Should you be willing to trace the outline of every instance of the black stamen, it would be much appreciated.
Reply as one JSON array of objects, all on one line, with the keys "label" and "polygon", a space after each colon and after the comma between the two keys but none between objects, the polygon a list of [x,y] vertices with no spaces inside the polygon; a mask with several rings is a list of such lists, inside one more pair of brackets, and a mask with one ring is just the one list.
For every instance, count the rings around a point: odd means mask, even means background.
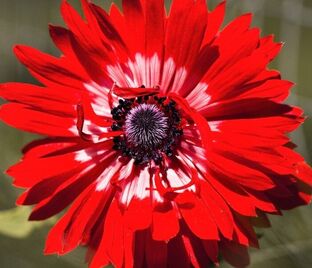
[{"label": "black stamen", "polygon": [[137,103],[141,104],[143,101],[142,95],[141,97],[140,95],[137,99]]},{"label": "black stamen", "polygon": [[115,131],[122,129],[121,128],[119,124],[115,122],[114,122],[111,127],[112,130]]},{"label": "black stamen", "polygon": [[164,97],[161,97],[158,99],[158,103],[161,104],[168,98]]}]

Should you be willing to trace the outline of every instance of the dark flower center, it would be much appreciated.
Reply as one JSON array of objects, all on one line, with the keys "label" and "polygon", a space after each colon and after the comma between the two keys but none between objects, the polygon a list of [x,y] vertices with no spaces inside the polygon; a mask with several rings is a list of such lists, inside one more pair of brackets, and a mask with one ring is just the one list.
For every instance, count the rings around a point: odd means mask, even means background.
[{"label": "dark flower center", "polygon": [[167,136],[168,125],[166,115],[154,104],[145,104],[145,103],[137,106],[130,110],[126,116],[125,125],[125,131],[128,142],[136,147],[141,147],[145,149],[152,148],[157,148]]},{"label": "dark flower center", "polygon": [[129,100],[119,99],[119,105],[113,108],[111,112],[114,122],[111,129],[115,131],[124,129],[125,136],[114,137],[114,149],[121,151],[123,156],[127,156],[133,158],[136,164],[146,164],[153,160],[156,165],[160,165],[165,154],[170,157],[174,155],[174,149],[179,141],[179,137],[183,134],[181,127],[181,117],[175,102],[164,97],[152,96],[145,96]]}]

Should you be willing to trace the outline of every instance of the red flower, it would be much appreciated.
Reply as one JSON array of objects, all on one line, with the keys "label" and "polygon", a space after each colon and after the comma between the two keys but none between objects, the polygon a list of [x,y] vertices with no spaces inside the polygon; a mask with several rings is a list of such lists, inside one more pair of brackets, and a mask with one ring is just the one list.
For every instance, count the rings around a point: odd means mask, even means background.
[{"label": "red flower", "polygon": [[50,36],[63,54],[59,59],[26,46],[16,46],[14,50],[18,58],[44,86],[15,83],[1,84],[0,95],[10,102],[1,106],[0,118],[13,127],[47,136],[24,147],[22,161],[7,170],[14,179],[14,185],[27,189],[16,202],[21,205],[35,205],[29,220],[45,220],[71,205],[68,211],[52,229],[47,238],[45,253],[65,254],[80,245],[89,247],[88,260],[90,267],[97,268],[111,263],[117,267],[208,267],[209,263],[217,264],[219,254],[234,266],[245,266],[248,262],[247,248],[259,246],[253,226],[264,227],[270,225],[266,214],[281,214],[281,210],[293,208],[311,202],[312,171],[300,155],[292,150],[294,146],[286,136],[303,122],[302,110],[282,103],[288,95],[292,83],[281,79],[278,71],[267,70],[267,65],[279,52],[282,44],[274,42],[272,36],[260,38],[258,28],[250,28],[251,14],[238,17],[220,31],[224,15],[225,2],[221,3],[214,11],[208,12],[204,0],[174,0],[169,15],[165,13],[163,0],[123,0],[123,15],[114,4],[108,14],[101,8],[86,0],[82,1],[86,21],[64,0],[61,10],[68,29],[50,25]]}]

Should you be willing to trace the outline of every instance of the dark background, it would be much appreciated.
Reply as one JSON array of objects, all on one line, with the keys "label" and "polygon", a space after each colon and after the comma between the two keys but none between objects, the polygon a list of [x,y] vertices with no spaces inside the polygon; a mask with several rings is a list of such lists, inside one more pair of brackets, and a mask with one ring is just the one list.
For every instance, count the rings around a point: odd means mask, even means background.
[{"label": "dark background", "polygon": [[[312,112],[312,72],[312,0],[228,0],[227,21],[244,12],[255,12],[254,25],[262,28],[263,35],[274,33],[277,40],[286,42],[284,48],[278,59],[271,66],[280,69],[284,78],[295,81],[297,85],[288,101],[290,103],[302,106],[305,110],[307,116],[311,116]],[[0,186],[0,268],[50,268],[54,267],[65,268],[87,267],[83,264],[84,256],[84,249],[79,249],[68,255],[61,257],[52,256],[46,257],[42,254],[45,237],[51,225],[55,222],[56,218],[43,222],[27,222],[29,208],[15,208],[15,201],[16,197],[20,191],[15,189],[11,185],[11,179],[1,173]],[[63,25],[59,11],[60,0],[0,0],[0,82],[15,81],[31,82],[35,83],[26,70],[14,57],[12,50],[13,44],[25,44],[33,46],[51,54],[58,55],[57,51],[50,40],[47,27],[48,23]],[[251,250],[251,268],[301,268],[312,267],[312,210],[310,206],[288,212],[282,217],[271,217],[273,228],[259,231],[263,236],[260,241],[262,250]],[[20,148],[35,136],[12,129],[0,122],[0,170],[3,171],[21,158]],[[298,149],[310,164],[312,142],[311,137],[312,121],[308,119],[304,125],[291,136],[298,145]],[[111,1],[105,0],[93,1],[107,8]],[[68,0],[79,9],[79,0]],[[211,0],[209,4],[213,8],[219,1]],[[221,264],[220,268],[229,267],[225,264]]]}]

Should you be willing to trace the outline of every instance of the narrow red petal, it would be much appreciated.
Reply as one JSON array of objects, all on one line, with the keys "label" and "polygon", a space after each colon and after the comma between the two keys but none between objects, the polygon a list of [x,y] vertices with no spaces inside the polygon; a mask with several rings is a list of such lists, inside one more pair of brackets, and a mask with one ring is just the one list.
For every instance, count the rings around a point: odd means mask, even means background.
[{"label": "narrow red petal", "polygon": [[[169,240],[177,235],[179,231],[179,224],[178,220],[177,213],[174,208],[168,208],[168,210],[164,211],[157,211],[157,210],[153,212],[153,213],[152,236],[154,240],[165,241],[169,241]],[[163,227],[166,226],[165,228]]]},{"label": "narrow red petal", "polygon": [[200,199],[199,199],[192,193],[187,191],[179,195],[176,199],[178,206],[183,218],[186,222],[192,232],[197,236],[202,239],[219,240],[219,236],[218,231],[216,225],[211,216],[209,212]]},{"label": "narrow red petal", "polygon": [[223,1],[211,12],[209,12],[208,16],[208,20],[207,24],[208,26],[206,30],[204,39],[203,44],[209,44],[214,38],[217,34],[219,30],[224,19],[225,13],[225,9],[226,3],[227,2]]}]

